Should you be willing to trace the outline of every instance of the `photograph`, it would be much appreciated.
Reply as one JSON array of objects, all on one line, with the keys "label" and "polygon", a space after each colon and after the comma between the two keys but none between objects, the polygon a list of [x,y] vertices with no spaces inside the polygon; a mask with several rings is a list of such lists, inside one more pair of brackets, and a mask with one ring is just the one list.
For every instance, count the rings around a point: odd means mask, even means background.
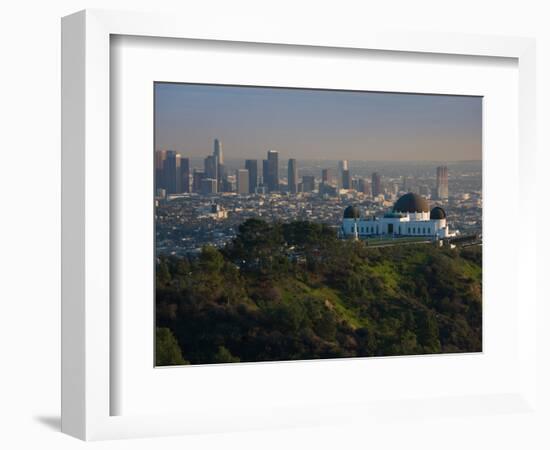
[{"label": "photograph", "polygon": [[155,367],[171,366],[467,353],[483,352],[482,233],[482,127],[483,97],[406,92],[386,92],[288,87],[223,85],[171,82],[154,82],[154,204],[154,237]]}]

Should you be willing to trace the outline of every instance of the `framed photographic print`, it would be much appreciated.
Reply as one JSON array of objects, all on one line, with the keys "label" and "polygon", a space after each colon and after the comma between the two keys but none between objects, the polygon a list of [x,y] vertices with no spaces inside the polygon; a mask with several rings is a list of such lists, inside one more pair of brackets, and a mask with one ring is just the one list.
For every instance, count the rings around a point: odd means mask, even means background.
[{"label": "framed photographic print", "polygon": [[302,31],[277,32],[227,28],[210,31],[191,21],[162,15],[87,11],[63,18],[63,431],[85,440],[306,425],[400,419],[400,403],[413,416],[468,416],[531,411],[535,396],[536,299],[533,240],[510,239],[511,219],[533,211],[530,172],[533,168],[534,43],[530,39],[382,32],[333,36]]},{"label": "framed photographic print", "polygon": [[[156,366],[379,356],[482,352],[482,97],[469,96],[188,84],[155,82],[155,234]],[[348,157],[334,161],[335,154]]]}]

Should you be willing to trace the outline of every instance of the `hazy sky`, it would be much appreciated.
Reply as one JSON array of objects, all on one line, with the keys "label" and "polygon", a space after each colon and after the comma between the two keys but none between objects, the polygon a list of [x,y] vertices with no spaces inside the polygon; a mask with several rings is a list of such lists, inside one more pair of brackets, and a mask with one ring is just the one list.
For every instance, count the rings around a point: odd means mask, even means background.
[{"label": "hazy sky", "polygon": [[481,97],[404,94],[273,88],[157,83],[155,87],[155,149],[174,149],[190,157],[205,156],[212,152],[214,137],[222,141],[225,158],[247,158],[264,159],[268,149],[279,150],[280,158],[385,161],[425,160],[442,161],[481,160],[482,101]]}]

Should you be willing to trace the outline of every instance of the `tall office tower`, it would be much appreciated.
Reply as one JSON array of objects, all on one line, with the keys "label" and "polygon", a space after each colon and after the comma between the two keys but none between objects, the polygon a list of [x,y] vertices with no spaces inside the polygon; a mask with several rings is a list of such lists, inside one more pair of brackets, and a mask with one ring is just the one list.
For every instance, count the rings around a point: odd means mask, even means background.
[{"label": "tall office tower", "polygon": [[370,192],[369,185],[366,179],[361,177],[357,179],[357,191],[362,193],[365,194],[369,194]]},{"label": "tall office tower", "polygon": [[340,160],[338,163],[338,175],[337,173],[338,179],[338,186],[339,188],[343,188],[343,174],[344,170],[349,170],[348,161],[346,160]]},{"label": "tall office tower", "polygon": [[211,178],[203,178],[201,181],[201,185],[200,192],[204,195],[218,193],[217,189],[218,183],[217,179]]},{"label": "tall office tower", "polygon": [[189,158],[180,158],[180,179],[181,183],[180,192],[185,193],[190,192],[190,167]]},{"label": "tall office tower", "polygon": [[258,185],[258,169],[257,160],[253,160],[247,159],[245,162],[245,169],[247,169],[249,174],[249,183],[248,181],[249,189],[249,193],[255,193]]},{"label": "tall office tower", "polygon": [[310,192],[314,191],[315,187],[315,177],[312,175],[306,175],[302,176],[302,192]]},{"label": "tall office tower", "polygon": [[297,193],[298,189],[298,173],[296,159],[292,158],[288,160],[288,191],[293,194]]},{"label": "tall office tower", "polygon": [[164,167],[165,161],[167,157],[167,150],[161,150],[159,151],[155,151],[155,158],[154,162],[155,168],[155,189],[165,189],[164,171]]},{"label": "tall office tower", "polygon": [[444,200],[448,199],[448,170],[447,166],[437,166],[436,190],[437,200]]},{"label": "tall office tower", "polygon": [[218,180],[218,163],[217,156],[212,155],[208,155],[204,160],[204,170],[206,177],[207,178],[214,179]]},{"label": "tall office tower", "polygon": [[329,168],[324,168],[326,169],[322,169],[322,183],[324,184],[331,185],[334,183],[333,174],[332,170]]},{"label": "tall office tower", "polygon": [[373,198],[376,197],[382,193],[381,186],[381,177],[379,173],[375,171],[372,175],[371,187],[372,195]]},{"label": "tall office tower", "polygon": [[218,181],[218,192],[222,191],[224,187],[224,181],[226,178],[226,173],[224,161],[223,151],[222,144],[220,140],[216,138],[214,141],[214,145],[213,156],[217,158],[217,173],[216,177]]},{"label": "tall office tower", "polygon": [[268,171],[269,173],[268,166],[268,161],[269,160],[265,159],[263,160],[262,161],[262,184],[265,188],[266,187],[268,186],[268,177],[269,179]]},{"label": "tall office tower", "polygon": [[279,178],[278,155],[278,151],[269,150],[267,153],[268,169],[268,181],[267,179],[268,190],[271,192],[275,192],[279,190]]},{"label": "tall office tower", "polygon": [[342,189],[351,189],[351,178],[350,174],[349,169],[344,169],[342,172]]},{"label": "tall office tower", "polygon": [[237,191],[238,194],[248,194],[249,192],[249,170],[247,169],[238,169],[236,173]]},{"label": "tall office tower", "polygon": [[172,194],[179,193],[181,190],[180,165],[181,158],[180,154],[174,151],[168,151],[166,159],[164,165],[164,177],[166,186],[165,187],[167,194]]},{"label": "tall office tower", "polygon": [[223,154],[222,143],[221,143],[218,138],[214,139],[214,146],[213,155],[217,157],[218,159],[218,164],[224,164],[224,159]]},{"label": "tall office tower", "polygon": [[195,169],[193,170],[193,174],[192,191],[196,193],[197,193],[201,192],[201,188],[202,180],[206,178],[205,173],[202,171]]}]

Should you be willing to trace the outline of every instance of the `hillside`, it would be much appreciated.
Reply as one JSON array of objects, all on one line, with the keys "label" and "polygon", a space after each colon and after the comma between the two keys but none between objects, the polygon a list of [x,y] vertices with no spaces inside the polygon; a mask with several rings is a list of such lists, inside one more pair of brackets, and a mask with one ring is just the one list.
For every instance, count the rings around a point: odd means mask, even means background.
[{"label": "hillside", "polygon": [[271,224],[253,218],[241,225],[237,238],[221,250],[206,246],[197,258],[160,258],[156,270],[157,365],[307,359],[481,351],[482,334],[481,247],[454,250],[423,244],[369,249],[363,242],[341,241],[327,226],[305,222]]}]

